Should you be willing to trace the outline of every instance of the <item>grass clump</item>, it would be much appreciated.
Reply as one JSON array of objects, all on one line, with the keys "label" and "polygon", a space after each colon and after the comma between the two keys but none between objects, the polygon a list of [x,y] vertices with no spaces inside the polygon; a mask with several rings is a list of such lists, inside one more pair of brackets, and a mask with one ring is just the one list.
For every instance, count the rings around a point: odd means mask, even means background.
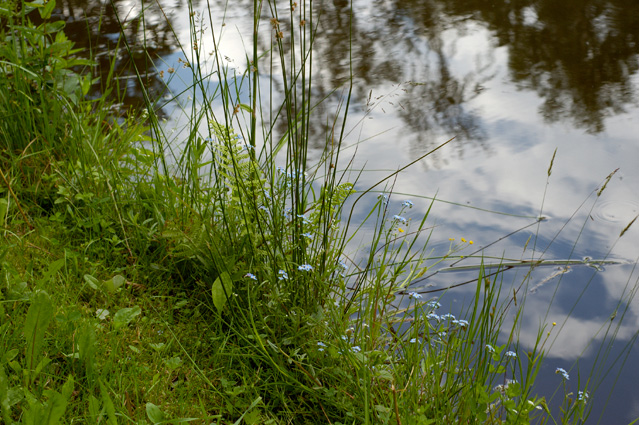
[{"label": "grass clump", "polygon": [[[215,53],[207,64],[197,46],[180,59],[192,73],[188,122],[177,143],[167,135],[148,97],[148,110],[123,121],[110,117],[107,97],[94,101],[83,100],[89,76],[71,70],[75,65],[91,65],[73,58],[75,52],[57,23],[29,24],[28,15],[36,7],[46,19],[54,2],[31,5],[3,3],[7,28],[1,37],[2,130],[2,223],[0,326],[0,407],[4,423],[45,424],[70,423],[206,423],[231,424],[330,423],[334,424],[525,423],[553,419],[545,399],[531,392],[544,355],[542,333],[531,351],[520,350],[514,332],[521,314],[501,292],[501,273],[478,268],[474,301],[457,317],[441,311],[440,298],[428,298],[412,285],[437,264],[459,256],[473,242],[451,243],[448,254],[436,260],[427,254],[429,208],[416,225],[405,217],[414,204],[406,200],[395,211],[392,196],[379,196],[366,219],[373,229],[365,255],[346,250],[355,236],[344,208],[357,189],[338,168],[349,101],[348,88],[327,125],[318,161],[310,162],[310,116],[321,111],[313,93],[312,47],[317,26],[311,3],[254,2],[253,42],[244,74],[223,66],[220,40],[201,26],[201,15],[193,11],[192,36],[201,46],[203,36],[211,36]],[[563,412],[562,423],[580,422],[587,417],[586,395]],[[498,339],[508,314],[516,319],[506,343]],[[22,102],[26,118],[14,120],[15,102]],[[274,102],[278,83],[284,95],[279,105]],[[260,28],[265,18],[272,25],[265,35]],[[52,63],[42,62],[43,57],[61,59]]]}]

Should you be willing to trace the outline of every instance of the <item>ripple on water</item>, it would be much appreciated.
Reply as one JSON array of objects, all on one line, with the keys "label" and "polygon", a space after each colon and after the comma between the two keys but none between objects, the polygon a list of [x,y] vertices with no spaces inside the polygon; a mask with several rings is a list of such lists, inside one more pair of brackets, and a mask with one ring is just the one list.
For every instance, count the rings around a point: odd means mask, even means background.
[{"label": "ripple on water", "polygon": [[595,211],[593,211],[592,218],[600,221],[616,223],[626,223],[635,218],[639,212],[639,202],[627,200],[612,200],[600,202],[595,208]]}]

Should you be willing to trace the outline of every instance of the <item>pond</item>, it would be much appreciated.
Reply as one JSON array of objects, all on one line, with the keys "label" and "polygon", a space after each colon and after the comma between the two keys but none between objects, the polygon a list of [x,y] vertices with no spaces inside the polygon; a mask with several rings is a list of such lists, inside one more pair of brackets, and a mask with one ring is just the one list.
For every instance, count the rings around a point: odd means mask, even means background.
[{"label": "pond", "polygon": [[[474,240],[464,252],[469,258],[456,266],[476,265],[479,254],[489,262],[541,259],[559,261],[532,269],[513,268],[504,273],[504,284],[517,286],[527,278],[528,285],[517,294],[527,302],[518,336],[522,352],[533,344],[541,325],[551,332],[545,364],[538,379],[538,392],[549,397],[562,385],[554,369],[560,366],[571,373],[566,389],[576,394],[589,376],[593,412],[588,422],[629,423],[639,416],[639,355],[635,341],[639,331],[639,301],[632,299],[638,286],[639,223],[627,227],[639,213],[639,3],[634,0],[521,0],[353,0],[332,0],[315,4],[320,19],[314,53],[316,98],[327,97],[327,110],[338,102],[349,77],[349,57],[354,74],[345,153],[357,153],[353,167],[366,169],[355,186],[362,190],[453,137],[453,141],[398,175],[384,190],[392,194],[389,208],[399,210],[401,202],[409,198],[416,205],[406,215],[415,221],[434,202],[429,221],[434,227],[431,239],[434,256],[446,252],[450,238]],[[148,50],[136,49],[135,63],[142,68],[154,61],[157,70],[148,72],[143,82],[160,96],[164,87],[160,71],[177,70],[170,86],[175,91],[189,84],[189,73],[182,71],[177,41],[188,43],[190,13],[206,10],[207,2],[188,4],[178,1],[146,5],[144,20],[139,19],[140,4],[116,0],[120,19],[127,17],[127,39],[136,47],[146,38]],[[117,21],[111,7],[101,3],[69,0],[59,3],[59,12],[68,20],[67,33],[80,43],[93,46],[104,68],[119,37]],[[215,29],[225,34],[220,49],[233,69],[245,69],[245,48],[250,32],[252,0],[210,3]],[[128,88],[124,104],[143,105],[138,80],[132,79],[129,60],[121,51],[117,64],[119,77]],[[476,278],[477,269],[463,270],[438,273],[420,285],[432,290]],[[473,284],[447,291],[443,304],[457,311],[473,297]],[[318,138],[310,144],[319,151],[325,142],[326,116],[318,116],[311,131]],[[173,126],[180,127],[169,104],[163,110]],[[268,30],[270,17],[265,13],[263,26]]]}]

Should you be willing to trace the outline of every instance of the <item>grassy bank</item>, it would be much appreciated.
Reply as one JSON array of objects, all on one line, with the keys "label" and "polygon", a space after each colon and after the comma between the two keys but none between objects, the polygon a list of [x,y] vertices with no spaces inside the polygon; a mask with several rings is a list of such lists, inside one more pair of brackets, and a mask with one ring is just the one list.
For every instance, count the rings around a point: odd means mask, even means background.
[{"label": "grassy bank", "polygon": [[[157,100],[148,98],[147,111],[130,111],[125,120],[110,114],[114,80],[102,81],[105,96],[90,101],[83,98],[91,85],[90,61],[78,59],[60,24],[49,20],[55,1],[44,4],[1,3],[0,71],[1,161],[0,209],[2,290],[0,294],[0,406],[3,423],[42,424],[73,423],[375,424],[582,422],[588,415],[588,386],[566,395],[562,410],[551,413],[545,398],[532,392],[550,329],[540,329],[536,345],[526,351],[518,347],[516,331],[523,305],[502,294],[501,273],[478,268],[474,301],[456,318],[435,299],[410,289],[429,269],[466,253],[473,241],[451,241],[449,252],[437,261],[428,257],[430,209],[411,222],[404,217],[413,204],[390,193],[378,196],[370,191],[386,187],[356,188],[340,150],[350,101],[349,86],[327,122],[322,152],[309,152],[310,116],[322,112],[313,94],[312,48],[317,28],[311,5],[255,2],[253,42],[243,74],[226,67],[214,27],[204,32],[200,15],[193,10],[191,46],[200,44],[209,36],[216,52],[210,56],[197,48],[185,52],[181,62],[193,77],[187,92],[180,95],[190,119],[179,140],[171,140],[153,108]],[[347,251],[359,229],[345,203],[374,205],[365,220],[372,228],[365,253]],[[46,19],[37,27],[29,23],[29,12]],[[516,317],[510,333],[503,328],[506,316]],[[558,383],[569,375],[558,370]],[[284,93],[276,104],[273,92]],[[130,49],[124,39],[119,48]],[[257,27],[271,25],[265,33]]]}]

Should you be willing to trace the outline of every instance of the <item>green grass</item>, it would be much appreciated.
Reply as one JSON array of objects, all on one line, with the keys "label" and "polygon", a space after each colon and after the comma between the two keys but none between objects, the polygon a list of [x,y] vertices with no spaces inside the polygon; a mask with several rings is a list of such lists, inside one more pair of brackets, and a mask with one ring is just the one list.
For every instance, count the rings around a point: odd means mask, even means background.
[{"label": "green grass", "polygon": [[[463,319],[444,315],[437,302],[412,291],[410,284],[470,251],[470,242],[451,242],[448,254],[429,257],[430,209],[418,220],[407,222],[402,216],[413,204],[396,205],[375,194],[395,173],[359,194],[340,169],[342,139],[349,108],[348,86],[328,125],[319,162],[309,162],[309,119],[321,110],[313,96],[312,47],[318,25],[309,5],[301,4],[293,11],[277,2],[255,2],[255,27],[267,16],[274,19],[271,33],[254,32],[245,73],[237,75],[223,65],[221,52],[205,61],[198,50],[182,52],[192,74],[188,124],[175,144],[157,118],[154,99],[147,97],[148,111],[132,111],[124,121],[109,116],[109,97],[90,102],[82,99],[84,74],[73,74],[69,67],[81,64],[60,31],[33,28],[11,3],[2,2],[7,28],[0,39],[1,185],[0,310],[0,407],[4,424],[123,423],[283,424],[288,423],[379,424],[580,422],[588,416],[589,405],[566,395],[564,411],[550,412],[545,398],[532,393],[548,336],[541,328],[535,348],[518,351],[517,332],[523,305],[515,303],[499,272],[478,267],[473,302],[463,308]],[[343,210],[348,199],[374,205],[364,221],[375,229],[365,252],[349,252],[350,242],[360,237],[351,212]],[[277,78],[286,94],[280,104],[271,104]],[[199,15],[193,14],[192,37],[212,36],[198,31]],[[504,330],[506,316],[516,317],[510,333]],[[510,336],[504,345],[497,337],[504,332]],[[258,45],[272,46],[264,56]],[[284,22],[296,30],[285,33]],[[250,100],[239,100],[246,90]]]}]

